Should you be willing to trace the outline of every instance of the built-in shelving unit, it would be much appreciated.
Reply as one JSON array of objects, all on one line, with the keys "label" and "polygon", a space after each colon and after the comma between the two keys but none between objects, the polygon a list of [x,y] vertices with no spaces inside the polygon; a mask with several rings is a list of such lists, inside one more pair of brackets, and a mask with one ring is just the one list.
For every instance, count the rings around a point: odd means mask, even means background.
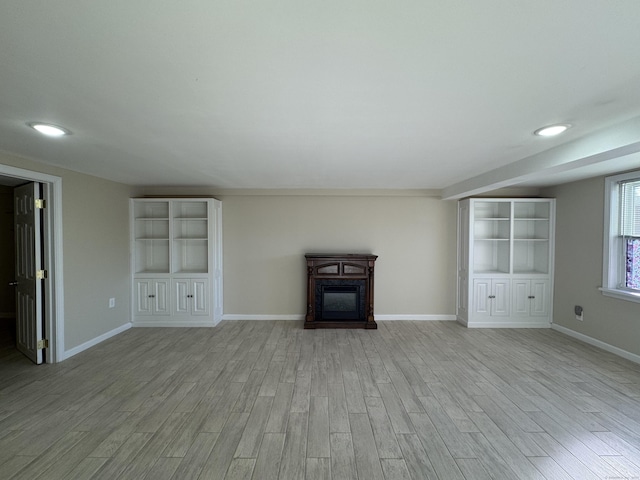
[{"label": "built-in shelving unit", "polygon": [[211,198],[155,199],[131,199],[132,260],[133,280],[133,322],[140,325],[189,326],[214,325],[220,321],[222,314],[222,261],[221,202]]},{"label": "built-in shelving unit", "polygon": [[458,319],[468,326],[510,326],[549,326],[551,319],[551,292],[553,265],[553,237],[555,200],[538,198],[524,199],[475,198],[459,201],[458,222]]}]

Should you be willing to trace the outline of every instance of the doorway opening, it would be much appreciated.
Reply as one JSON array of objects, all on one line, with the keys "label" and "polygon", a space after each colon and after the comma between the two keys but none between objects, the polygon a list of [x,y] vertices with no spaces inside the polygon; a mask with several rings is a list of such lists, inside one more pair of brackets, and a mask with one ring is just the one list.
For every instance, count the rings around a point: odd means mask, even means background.
[{"label": "doorway opening", "polygon": [[14,212],[13,185],[25,182],[19,179],[0,178],[0,309],[0,361],[5,362],[10,361],[16,356],[20,355],[16,348],[16,315],[15,282],[15,251]]},{"label": "doorway opening", "polygon": [[[43,360],[47,363],[55,363],[64,360],[64,324],[62,258],[62,179],[58,177],[0,164],[0,197],[8,191],[13,203],[13,189],[19,185],[32,182],[40,183],[42,187],[41,196],[45,203],[45,208],[42,215],[42,252],[41,268],[46,271],[46,278],[42,286],[44,292],[42,309],[44,318],[43,327],[44,338],[48,341],[48,346],[43,351]],[[11,340],[15,346],[15,317],[15,307],[8,311],[6,295],[12,295],[5,290],[5,276],[0,275],[0,280],[4,282],[0,291],[5,293],[0,299],[2,307],[0,313],[0,335],[2,335],[0,342],[5,353],[9,336],[14,336]],[[15,248],[15,240],[10,243],[12,254],[6,255],[8,244],[3,243],[2,265],[0,271],[10,271],[15,274]],[[6,203],[0,203],[3,221],[7,220]],[[10,261],[12,266],[6,266]]]}]

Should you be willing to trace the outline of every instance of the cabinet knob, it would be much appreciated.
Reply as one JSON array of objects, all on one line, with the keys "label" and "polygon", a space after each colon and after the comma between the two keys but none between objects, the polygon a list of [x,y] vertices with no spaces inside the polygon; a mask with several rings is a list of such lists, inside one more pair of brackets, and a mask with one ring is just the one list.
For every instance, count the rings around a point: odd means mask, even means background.
[{"label": "cabinet knob", "polygon": [[148,295],[149,298],[155,298],[155,295]]},{"label": "cabinet knob", "polygon": [[491,295],[487,298],[491,299],[496,298],[495,295]]},{"label": "cabinet knob", "polygon": [[189,294],[188,296],[187,294],[187,298],[193,298],[193,295]]},{"label": "cabinet knob", "polygon": [[535,299],[535,296],[528,296],[529,299]]}]

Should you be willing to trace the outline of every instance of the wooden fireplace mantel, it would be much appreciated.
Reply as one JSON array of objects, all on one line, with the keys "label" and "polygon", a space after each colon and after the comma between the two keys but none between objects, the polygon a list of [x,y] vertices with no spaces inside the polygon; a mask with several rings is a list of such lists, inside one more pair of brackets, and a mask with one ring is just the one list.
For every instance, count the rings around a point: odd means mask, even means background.
[{"label": "wooden fireplace mantel", "polygon": [[[359,328],[376,329],[377,325],[374,319],[374,267],[377,256],[369,254],[306,254],[307,272],[307,312],[305,318],[304,328]],[[364,310],[359,320],[334,318],[330,320],[323,319],[317,306],[316,291],[316,285],[326,280],[361,281],[364,285]]]}]

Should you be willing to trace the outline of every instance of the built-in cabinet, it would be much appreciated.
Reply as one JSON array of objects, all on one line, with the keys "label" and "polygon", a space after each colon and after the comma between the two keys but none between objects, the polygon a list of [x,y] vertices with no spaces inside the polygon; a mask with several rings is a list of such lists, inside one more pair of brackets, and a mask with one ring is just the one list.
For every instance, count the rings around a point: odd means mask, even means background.
[{"label": "built-in cabinet", "polygon": [[147,326],[204,326],[217,324],[222,318],[222,258],[221,201],[208,198],[159,199],[131,199],[131,261],[133,273],[132,316],[134,325]]},{"label": "built-in cabinet", "polygon": [[552,319],[551,312],[553,269],[555,200],[536,198],[503,199],[497,198],[473,198],[460,201],[458,211],[458,237],[457,316],[459,321],[469,327],[549,327]]}]

